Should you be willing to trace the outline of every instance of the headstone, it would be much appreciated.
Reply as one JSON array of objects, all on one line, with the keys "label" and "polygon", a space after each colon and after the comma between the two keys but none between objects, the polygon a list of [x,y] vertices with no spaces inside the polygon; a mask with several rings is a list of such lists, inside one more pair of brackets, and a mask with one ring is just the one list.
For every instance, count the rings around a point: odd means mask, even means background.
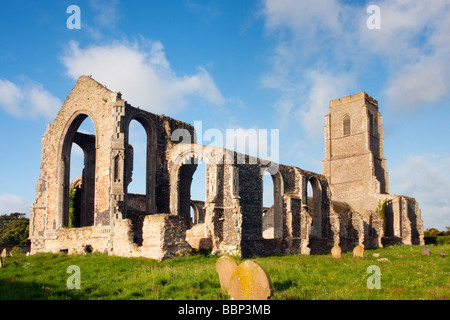
[{"label": "headstone", "polygon": [[230,280],[233,273],[236,269],[238,266],[234,259],[229,256],[224,255],[217,260],[215,267],[216,267],[216,271],[218,274],[221,287],[222,291],[227,292],[229,287]]},{"label": "headstone", "polygon": [[2,258],[0,256],[0,269],[3,265],[2,264]]},{"label": "headstone", "polygon": [[377,258],[381,255],[379,253],[375,253],[374,252],[373,257],[377,257]]},{"label": "headstone", "polygon": [[335,258],[340,259],[341,257],[341,252],[342,252],[340,247],[338,246],[334,246],[331,250],[332,257]]},{"label": "headstone", "polygon": [[381,259],[377,259],[377,261],[383,262],[387,262],[390,260],[386,258],[379,258]]},{"label": "headstone", "polygon": [[429,256],[430,254],[431,253],[429,248],[426,248],[422,250],[422,255],[426,255]]},{"label": "headstone", "polygon": [[1,254],[2,259],[3,258],[6,258],[8,254],[6,248],[4,248]]},{"label": "headstone", "polygon": [[362,258],[363,260],[364,256],[364,249],[361,245],[357,245],[354,249],[353,252],[353,256],[358,258]]},{"label": "headstone", "polygon": [[446,255],[449,255],[444,252],[444,249],[443,249],[440,254],[443,259]]},{"label": "headstone", "polygon": [[271,280],[269,276],[262,266],[260,266],[257,262],[250,260],[246,260],[239,265],[233,273],[229,285],[228,293],[232,300],[266,300],[271,297],[273,290]]}]

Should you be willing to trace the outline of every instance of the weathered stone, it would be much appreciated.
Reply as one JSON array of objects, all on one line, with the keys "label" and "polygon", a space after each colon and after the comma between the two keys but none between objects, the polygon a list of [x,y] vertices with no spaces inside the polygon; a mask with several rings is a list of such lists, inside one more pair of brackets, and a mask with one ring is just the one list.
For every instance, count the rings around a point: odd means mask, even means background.
[{"label": "weathered stone", "polygon": [[426,255],[429,256],[430,254],[431,253],[429,248],[426,248],[422,250],[422,255]]},{"label": "weathered stone", "polygon": [[[333,202],[339,202],[347,204],[347,208],[337,209],[336,213],[342,221],[340,230],[343,237],[363,239],[365,248],[382,247],[382,237],[386,237],[389,243],[418,244],[424,245],[423,234],[423,224],[420,214],[420,210],[415,199],[400,195],[389,194],[389,185],[387,163],[384,153],[384,137],[382,116],[379,111],[378,102],[363,91],[340,99],[331,100],[329,104],[329,112],[326,116],[325,133],[325,157],[323,161],[323,175],[330,179],[330,186]],[[384,208],[386,222],[382,220],[376,212],[379,203],[388,200],[387,204]],[[354,213],[361,217],[361,222],[351,217]],[[345,239],[340,239],[340,244],[345,243]]]},{"label": "weathered stone", "polygon": [[375,253],[374,252],[373,257],[378,257],[381,255],[379,253]]},{"label": "weathered stone", "polygon": [[335,258],[340,259],[341,257],[341,253],[342,251],[340,247],[338,246],[334,246],[331,250],[331,254],[333,258]]},{"label": "weathered stone", "polygon": [[353,255],[354,257],[364,259],[364,249],[361,245],[357,245],[354,249],[353,251]]},{"label": "weathered stone", "polygon": [[[88,247],[97,252],[105,252],[114,255],[166,258],[190,252],[186,240],[195,249],[209,248],[216,254],[238,254],[243,257],[273,254],[309,254],[330,252],[330,243],[338,243],[342,251],[351,250],[358,242],[367,248],[380,246],[384,223],[386,230],[385,238],[394,243],[423,244],[423,229],[418,204],[413,198],[388,194],[388,177],[383,150],[383,128],[377,101],[363,92],[340,99],[330,101],[330,113],[326,116],[325,155],[322,174],[268,161],[210,145],[204,146],[195,143],[193,137],[199,135],[190,124],[134,107],[124,100],[119,92],[114,92],[87,76],[81,76],[52,123],[48,125],[42,138],[41,171],[36,186],[36,198],[30,213],[30,227],[31,253],[52,252],[84,253]],[[147,135],[146,158],[146,185],[144,194],[130,194],[127,186],[133,179],[134,146],[129,145],[130,123],[135,120],[142,125]],[[193,159],[205,162],[205,201],[191,199],[191,188],[197,164]],[[83,174],[74,181],[69,181],[72,144],[78,144],[85,156]],[[263,209],[263,178],[266,171],[273,184],[273,205]],[[77,220],[69,222],[69,186],[76,188]],[[90,118],[94,126],[94,135],[77,131],[86,118]],[[389,200],[386,210],[386,222],[375,212],[379,201]],[[163,214],[179,218],[166,217],[148,218]],[[308,183],[313,193],[308,195]],[[191,220],[190,208],[195,210]]]},{"label": "weathered stone", "polygon": [[377,259],[377,261],[382,262],[387,262],[390,260],[387,258],[379,258],[381,259]]},{"label": "weathered stone", "polygon": [[1,256],[2,258],[6,258],[8,255],[7,249],[5,247],[2,251]]},{"label": "weathered stone", "polygon": [[0,257],[0,268],[3,267],[3,262],[2,259],[4,259]]},{"label": "weathered stone", "polygon": [[238,265],[234,259],[227,255],[224,255],[217,260],[215,267],[216,267],[216,271],[218,275],[222,291],[227,292],[229,288],[230,280],[232,275],[238,266]]},{"label": "weathered stone", "polygon": [[266,300],[270,298],[273,293],[273,289],[270,277],[269,276],[262,266],[260,266],[257,262],[250,260],[246,260],[240,264],[232,274],[229,286],[228,293],[232,300]]},{"label": "weathered stone", "polygon": [[212,248],[212,241],[211,237],[208,237],[206,233],[206,227],[205,223],[198,223],[191,228],[187,230],[186,231],[186,240],[192,248],[198,250],[202,249],[206,249],[207,250]]}]

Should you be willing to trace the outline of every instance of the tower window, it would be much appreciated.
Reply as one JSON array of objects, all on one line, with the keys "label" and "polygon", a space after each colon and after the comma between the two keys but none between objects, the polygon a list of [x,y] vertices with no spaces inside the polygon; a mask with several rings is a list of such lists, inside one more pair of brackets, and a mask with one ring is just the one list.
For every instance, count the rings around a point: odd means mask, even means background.
[{"label": "tower window", "polygon": [[343,135],[346,136],[350,135],[351,131],[351,120],[349,116],[347,115],[346,115],[343,120]]}]

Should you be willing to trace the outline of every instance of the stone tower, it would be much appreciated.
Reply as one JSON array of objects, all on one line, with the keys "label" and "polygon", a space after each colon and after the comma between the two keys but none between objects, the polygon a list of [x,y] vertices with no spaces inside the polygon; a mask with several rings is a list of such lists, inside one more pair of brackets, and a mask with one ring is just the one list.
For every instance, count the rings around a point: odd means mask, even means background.
[{"label": "stone tower", "polygon": [[[326,116],[325,127],[325,157],[323,161],[323,174],[327,179],[330,187],[333,210],[341,214],[341,220],[349,214],[340,211],[338,203],[346,203],[351,207],[353,223],[360,218],[360,224],[351,226],[359,235],[359,241],[370,247],[380,246],[382,237],[385,243],[423,244],[423,228],[419,206],[414,198],[398,195],[389,194],[389,184],[384,155],[384,143],[382,117],[379,111],[377,101],[364,92],[360,92],[353,95],[330,101],[329,112]],[[378,207],[382,202],[386,203],[384,219],[377,212]]]},{"label": "stone tower", "polygon": [[378,102],[363,91],[352,96],[348,96],[330,101],[329,113],[326,117],[325,130],[325,158],[323,162],[323,173],[329,181],[334,199],[346,201],[354,207],[359,209],[367,205],[367,197],[373,194],[389,194],[388,174],[386,170],[386,159],[384,158],[382,117],[378,109]]}]

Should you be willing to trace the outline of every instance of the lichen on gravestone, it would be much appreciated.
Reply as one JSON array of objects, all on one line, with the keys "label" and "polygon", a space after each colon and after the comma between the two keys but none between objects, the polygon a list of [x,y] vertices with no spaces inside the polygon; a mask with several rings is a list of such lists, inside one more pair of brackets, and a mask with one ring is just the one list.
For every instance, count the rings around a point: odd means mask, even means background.
[{"label": "lichen on gravestone", "polygon": [[271,280],[265,269],[256,262],[251,260],[246,260],[239,265],[233,273],[229,284],[228,293],[232,300],[267,300],[273,295],[273,289]]}]

